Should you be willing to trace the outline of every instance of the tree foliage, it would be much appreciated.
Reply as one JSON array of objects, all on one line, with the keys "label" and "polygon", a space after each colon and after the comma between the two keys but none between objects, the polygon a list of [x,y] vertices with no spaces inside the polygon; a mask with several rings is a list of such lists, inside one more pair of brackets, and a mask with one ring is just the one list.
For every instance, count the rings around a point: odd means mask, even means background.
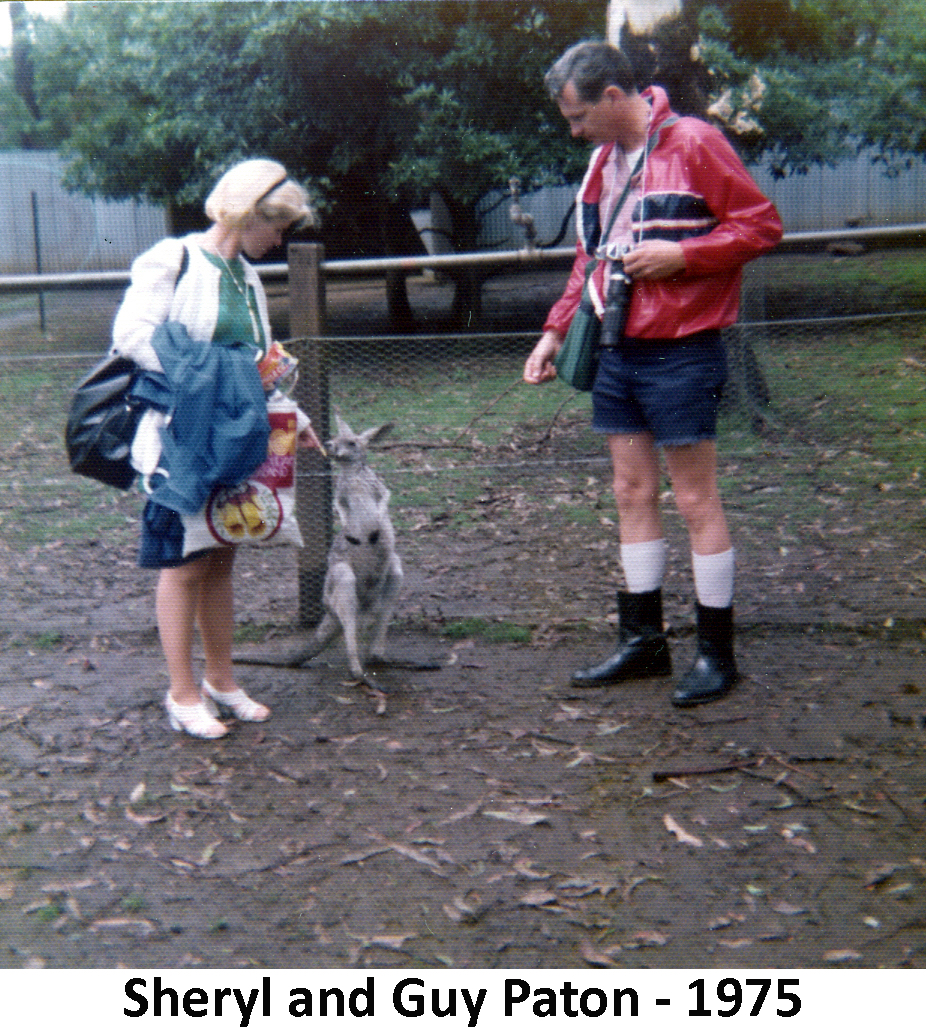
[{"label": "tree foliage", "polygon": [[545,0],[501,3],[472,0],[343,2],[75,4],[65,24],[37,23],[34,50],[36,92],[46,134],[60,139],[71,158],[70,183],[89,192],[111,198],[141,197],[179,205],[197,205],[221,170],[242,157],[259,153],[280,159],[294,174],[314,184],[314,194],[353,248],[381,254],[394,216],[440,190],[454,213],[461,242],[474,236],[476,202],[515,173],[531,183],[574,174],[582,162],[581,150],[570,144],[543,89],[542,72],[567,41],[593,34],[604,21],[605,0],[574,5]]},{"label": "tree foliage", "polygon": [[863,147],[874,146],[889,169],[926,152],[926,10],[919,0],[688,0],[688,8],[696,15],[700,38],[701,58],[711,74],[715,102],[727,103],[728,122],[739,120],[741,148],[751,159],[767,158],[778,175],[806,171],[813,165],[833,162]]},{"label": "tree foliage", "polygon": [[[197,209],[217,174],[235,160],[258,153],[275,157],[310,185],[326,217],[334,252],[381,253],[402,249],[405,212],[440,191],[453,217],[458,247],[470,247],[476,232],[475,205],[484,194],[517,174],[526,188],[576,179],[585,163],[585,148],[571,141],[541,82],[544,69],[570,42],[602,34],[607,0],[389,0],[173,3],[73,3],[64,23],[35,19],[30,33],[19,20],[17,61],[0,62],[0,142],[9,145],[60,145],[70,157],[70,183],[90,193],[112,198],[138,197]],[[686,0],[680,24],[662,28],[678,55],[697,44],[705,99],[736,137],[747,158],[768,157],[781,175],[836,160],[852,147],[874,145],[890,165],[926,151],[926,10],[921,0]],[[30,73],[30,91],[21,89],[23,71]]]}]

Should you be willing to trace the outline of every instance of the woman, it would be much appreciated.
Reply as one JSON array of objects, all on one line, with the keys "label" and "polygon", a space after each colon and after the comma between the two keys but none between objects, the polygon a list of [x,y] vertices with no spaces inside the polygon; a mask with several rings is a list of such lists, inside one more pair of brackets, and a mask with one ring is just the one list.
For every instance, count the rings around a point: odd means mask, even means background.
[{"label": "woman", "polygon": [[[212,226],[206,232],[161,241],[133,263],[131,283],[115,319],[112,350],[135,360],[143,369],[161,373],[162,366],[151,338],[167,322],[182,324],[192,341],[243,342],[252,347],[258,362],[272,342],[266,299],[259,277],[245,258],[258,259],[282,242],[283,235],[292,226],[312,221],[306,190],[289,178],[282,164],[257,158],[234,166],[220,178],[204,205]],[[203,738],[219,738],[229,730],[220,719],[216,702],[244,721],[268,720],[271,710],[249,697],[236,682],[231,658],[234,624],[232,575],[235,546],[218,546],[183,556],[183,523],[179,513],[149,500],[144,511],[139,566],[160,569],[156,595],[157,622],[170,682],[164,703],[172,728]],[[141,472],[154,472],[160,452],[160,429],[166,417],[153,411],[145,415],[132,451]],[[193,634],[198,625],[205,652],[204,678],[198,683],[192,664]],[[298,442],[301,446],[320,448],[307,416],[297,413]]]}]

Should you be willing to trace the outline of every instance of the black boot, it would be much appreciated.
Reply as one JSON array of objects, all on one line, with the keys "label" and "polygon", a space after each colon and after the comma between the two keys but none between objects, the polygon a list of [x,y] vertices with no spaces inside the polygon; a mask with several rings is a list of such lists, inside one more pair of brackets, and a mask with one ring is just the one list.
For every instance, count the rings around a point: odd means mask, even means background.
[{"label": "black boot", "polygon": [[619,593],[617,597],[619,614],[619,645],[617,651],[601,664],[574,672],[571,683],[582,688],[618,683],[624,680],[671,674],[671,658],[663,627],[661,590],[636,594]]},{"label": "black boot", "polygon": [[733,608],[711,608],[703,606],[699,603],[697,607],[697,653],[694,664],[680,681],[672,697],[672,704],[681,707],[692,706],[716,700],[729,692],[739,677],[733,653]]}]

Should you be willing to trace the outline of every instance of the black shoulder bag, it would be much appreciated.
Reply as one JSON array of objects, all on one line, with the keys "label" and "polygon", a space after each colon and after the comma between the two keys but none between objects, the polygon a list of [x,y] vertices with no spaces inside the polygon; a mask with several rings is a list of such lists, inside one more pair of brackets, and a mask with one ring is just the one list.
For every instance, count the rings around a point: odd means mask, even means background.
[{"label": "black shoulder bag", "polygon": [[[73,472],[123,490],[128,489],[134,481],[135,472],[131,464],[131,447],[146,403],[131,397],[131,390],[139,371],[134,360],[115,354],[109,354],[96,364],[81,380],[74,389],[64,435],[70,467]],[[189,255],[185,245],[176,283],[180,281],[188,266]]]}]

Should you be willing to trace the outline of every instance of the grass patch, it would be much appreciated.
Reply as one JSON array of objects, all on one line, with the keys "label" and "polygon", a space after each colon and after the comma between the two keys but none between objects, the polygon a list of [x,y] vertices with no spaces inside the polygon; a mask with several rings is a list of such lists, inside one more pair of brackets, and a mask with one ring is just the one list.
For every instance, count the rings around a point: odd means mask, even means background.
[{"label": "grass patch", "polygon": [[[332,397],[343,398],[344,414],[355,430],[388,421],[395,422],[394,438],[412,446],[415,442],[427,446],[436,442],[456,444],[462,449],[492,447],[502,444],[525,421],[545,426],[565,404],[570,411],[589,406],[589,395],[579,395],[558,381],[538,389],[522,383],[523,360],[530,349],[527,343],[490,350],[480,341],[471,342],[468,353],[457,356],[445,354],[446,343],[433,339],[422,341],[410,340],[401,347],[386,348],[374,341],[359,342],[349,355],[332,354]],[[432,456],[426,451],[421,458],[423,465]]]},{"label": "grass patch", "polygon": [[270,624],[266,624],[244,623],[237,626],[234,632],[234,640],[236,644],[243,644],[262,643],[266,638],[268,634],[274,627]]},{"label": "grass patch", "polygon": [[39,650],[56,650],[62,643],[64,638],[60,632],[54,631],[47,631],[39,634],[32,641],[33,647]]},{"label": "grass patch", "polygon": [[443,635],[460,640],[472,637],[494,644],[525,644],[530,642],[532,635],[531,628],[500,620],[496,621],[477,617],[469,617],[447,623],[442,629]]},{"label": "grass patch", "polygon": [[903,481],[921,475],[926,459],[926,352],[918,333],[883,325],[798,336],[783,346],[771,347],[763,362],[773,397],[773,406],[782,422],[799,430],[806,437],[825,445],[855,450],[854,474],[879,483],[886,478]]},{"label": "grass patch", "polygon": [[761,270],[765,282],[767,315],[773,319],[814,318],[909,310],[926,307],[926,251],[919,249],[873,251],[852,257],[832,257],[808,254],[774,255],[762,259]]},{"label": "grass patch", "polygon": [[110,544],[130,545],[137,535],[137,519],[141,506],[139,496],[130,494],[123,499],[114,499],[111,491],[101,485],[95,488],[86,481],[91,490],[69,482],[53,487],[24,487],[10,491],[4,507],[0,509],[0,533],[7,542],[21,550],[33,545],[43,546],[59,541],[83,546],[103,540]]},{"label": "grass patch", "polygon": [[147,904],[144,898],[139,893],[134,893],[121,899],[119,903],[120,908],[125,912],[132,913],[137,913],[145,909]]},{"label": "grass patch", "polygon": [[35,917],[41,923],[50,923],[56,920],[63,915],[65,911],[61,903],[55,902],[51,902],[35,910]]}]

